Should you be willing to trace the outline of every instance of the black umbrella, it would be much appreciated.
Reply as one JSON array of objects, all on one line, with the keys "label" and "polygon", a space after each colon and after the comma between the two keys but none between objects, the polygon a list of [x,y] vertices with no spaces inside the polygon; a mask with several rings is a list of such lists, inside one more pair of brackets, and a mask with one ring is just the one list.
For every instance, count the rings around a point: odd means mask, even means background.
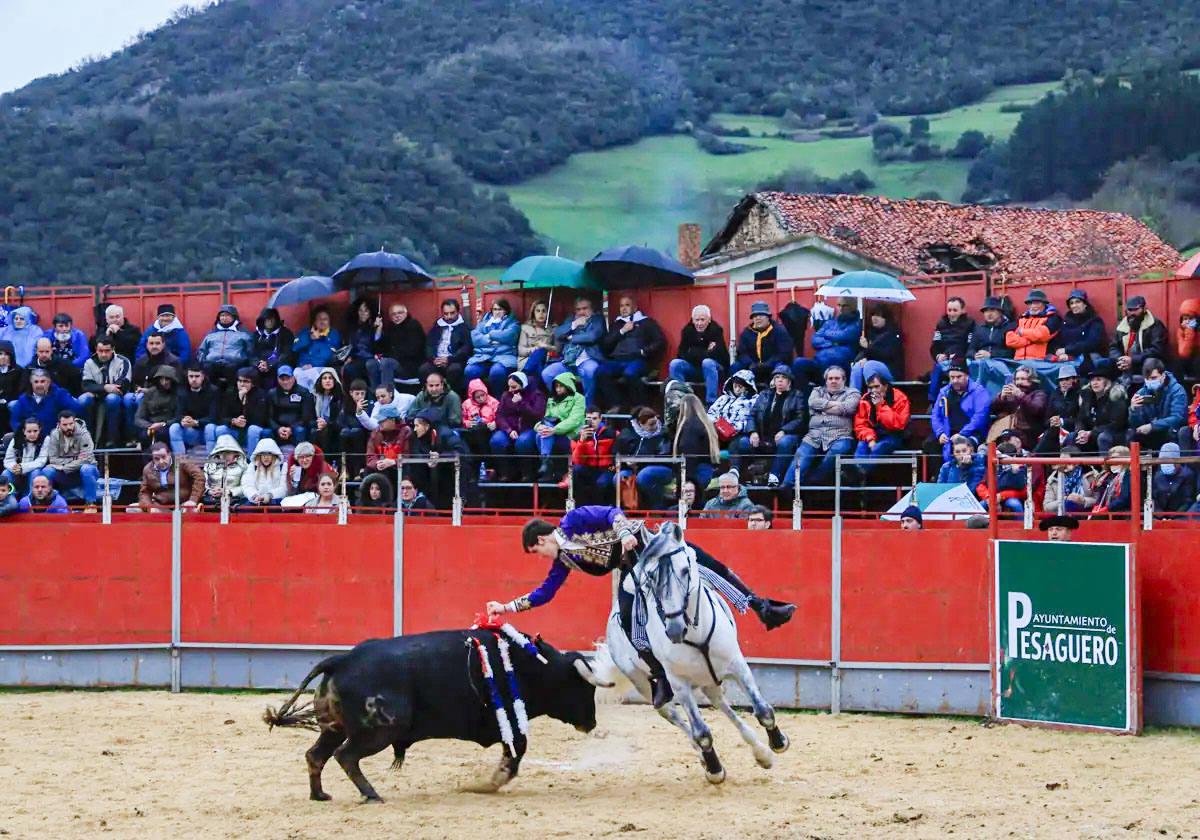
[{"label": "black umbrella", "polygon": [[409,285],[431,283],[434,278],[423,268],[403,255],[381,251],[358,254],[331,276],[336,290],[354,290],[366,288],[382,289],[402,285]]},{"label": "black umbrella", "polygon": [[587,270],[609,290],[637,288],[651,286],[665,286],[690,284],[694,282],[694,275],[689,269],[674,259],[655,249],[639,246],[625,246],[603,250],[586,263]]}]

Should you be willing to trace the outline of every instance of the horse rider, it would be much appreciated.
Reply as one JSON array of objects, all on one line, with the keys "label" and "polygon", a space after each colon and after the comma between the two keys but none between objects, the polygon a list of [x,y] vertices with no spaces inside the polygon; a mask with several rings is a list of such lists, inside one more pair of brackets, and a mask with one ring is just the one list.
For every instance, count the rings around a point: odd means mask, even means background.
[{"label": "horse rider", "polygon": [[[487,605],[489,616],[520,612],[544,605],[552,600],[572,570],[600,577],[619,568],[618,599],[622,627],[631,639],[634,596],[624,590],[624,581],[650,536],[643,521],[627,519],[620,508],[609,506],[582,506],[566,512],[557,527],[539,518],[528,520],[521,531],[524,552],[538,554],[552,561],[549,572],[543,583],[529,593],[505,603],[490,601]],[[748,598],[750,607],[769,631],[789,621],[796,609],[795,605],[759,597],[725,565],[698,547],[687,543],[695,553],[698,564],[711,570]],[[650,669],[654,707],[659,709],[672,699],[673,694],[661,664],[649,651],[638,651]]]}]

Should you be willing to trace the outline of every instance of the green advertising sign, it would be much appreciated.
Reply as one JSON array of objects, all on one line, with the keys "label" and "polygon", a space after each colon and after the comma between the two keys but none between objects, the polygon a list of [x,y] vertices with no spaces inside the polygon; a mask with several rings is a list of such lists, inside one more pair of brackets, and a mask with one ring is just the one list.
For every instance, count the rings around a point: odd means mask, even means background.
[{"label": "green advertising sign", "polygon": [[1123,544],[999,541],[995,543],[995,611],[993,651],[995,713],[997,718],[1135,732],[1140,726],[1138,704],[1136,602],[1129,546]]}]

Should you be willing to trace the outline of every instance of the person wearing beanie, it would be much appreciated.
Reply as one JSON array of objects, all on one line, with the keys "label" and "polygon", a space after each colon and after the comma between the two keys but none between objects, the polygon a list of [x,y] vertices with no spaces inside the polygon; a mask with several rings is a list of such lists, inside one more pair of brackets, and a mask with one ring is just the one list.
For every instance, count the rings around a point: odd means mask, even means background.
[{"label": "person wearing beanie", "polygon": [[745,488],[741,485],[739,472],[734,468],[718,477],[718,495],[707,501],[703,509],[708,517],[741,518],[758,507],[750,499]]},{"label": "person wearing beanie", "polygon": [[1050,360],[1058,362],[1075,362],[1083,372],[1089,371],[1094,363],[1107,353],[1107,333],[1104,323],[1090,303],[1086,291],[1077,289],[1070,292],[1067,299],[1067,312],[1064,316],[1061,330],[1051,345],[1052,355]]},{"label": "person wearing beanie", "polygon": [[901,530],[910,531],[916,531],[923,530],[923,514],[919,507],[915,505],[910,505],[903,510],[900,516],[900,526]]},{"label": "person wearing beanie", "polygon": [[772,456],[765,483],[770,487],[778,486],[781,478],[787,471],[802,437],[808,432],[809,418],[808,402],[801,393],[794,388],[792,370],[787,364],[779,363],[771,378],[770,387],[760,392],[750,410],[745,433],[737,438],[730,447],[732,466],[737,467],[741,476],[750,476],[756,457]]},{"label": "person wearing beanie", "polygon": [[956,359],[951,362],[947,374],[950,382],[941,388],[934,403],[931,416],[932,434],[922,446],[926,454],[934,455],[940,452],[944,462],[952,458],[951,440],[956,435],[962,435],[970,438],[977,444],[986,438],[991,401],[988,389],[969,378],[965,361]]},{"label": "person wearing beanie", "polygon": [[[1196,472],[1187,464],[1163,463],[1154,468],[1151,493],[1155,513],[1181,513],[1187,511],[1196,499],[1197,491]],[[1183,457],[1178,443],[1168,442],[1161,447],[1157,456],[1161,459],[1170,459]]]},{"label": "person wearing beanie", "polygon": [[181,321],[177,318],[174,304],[165,303],[158,306],[156,319],[151,323],[143,334],[136,350],[136,359],[145,355],[147,338],[152,334],[163,334],[167,352],[178,358],[180,364],[187,364],[192,358],[192,348],[189,336]]}]

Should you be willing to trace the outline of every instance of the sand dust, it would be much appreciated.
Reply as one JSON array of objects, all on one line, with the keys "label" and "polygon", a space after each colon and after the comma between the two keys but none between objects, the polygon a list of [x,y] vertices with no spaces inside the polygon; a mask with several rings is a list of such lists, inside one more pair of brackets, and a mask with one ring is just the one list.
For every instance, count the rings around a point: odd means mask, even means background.
[{"label": "sand dust", "polygon": [[286,695],[170,694],[140,691],[19,693],[0,696],[11,725],[0,732],[0,836],[22,838],[96,837],[413,838],[508,838],[634,836],[665,838],[882,837],[1196,837],[1200,831],[1200,733],[1157,732],[1138,738],[993,727],[966,720],[848,715],[783,715],[782,724],[793,744],[770,771],[760,769],[726,720],[711,721],[729,777],[721,787],[704,782],[698,759],[679,734],[645,707],[601,706],[598,729],[589,736],[546,718],[535,721],[531,748],[518,778],[499,795],[458,793],[458,787],[489,775],[499,752],[447,741],[414,745],[401,772],[389,772],[390,754],[380,754],[362,763],[386,803],[366,806],[334,761],[324,771],[332,802],[309,802],[303,755],[315,736],[304,730],[268,730],[259,718],[264,706]]}]

